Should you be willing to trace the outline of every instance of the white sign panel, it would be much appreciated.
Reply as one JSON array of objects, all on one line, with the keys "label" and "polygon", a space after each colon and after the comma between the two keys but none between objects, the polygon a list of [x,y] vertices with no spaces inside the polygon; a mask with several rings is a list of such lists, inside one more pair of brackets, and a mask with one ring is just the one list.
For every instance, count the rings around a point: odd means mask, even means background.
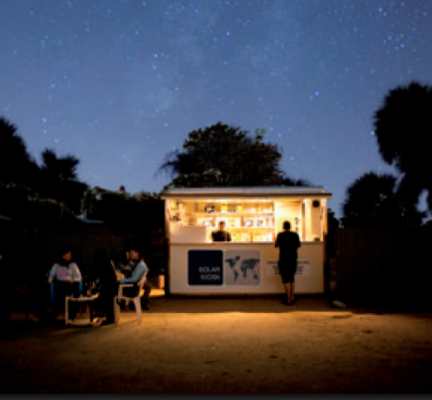
[{"label": "white sign panel", "polygon": [[[297,275],[309,276],[311,272],[311,264],[310,259],[298,259],[297,263],[297,267],[296,274]],[[278,264],[278,260],[267,260],[266,265],[266,276],[280,275]]]},{"label": "white sign panel", "polygon": [[267,260],[266,265],[266,274],[267,276],[271,276],[280,274],[278,266],[278,260]]},{"label": "white sign panel", "polygon": [[311,273],[311,264],[310,259],[298,259],[297,266],[296,275],[298,275],[309,276]]},{"label": "white sign panel", "polygon": [[225,281],[227,285],[240,286],[253,286],[260,285],[261,280],[260,277],[260,252],[257,250],[228,250],[224,252],[225,274]]}]

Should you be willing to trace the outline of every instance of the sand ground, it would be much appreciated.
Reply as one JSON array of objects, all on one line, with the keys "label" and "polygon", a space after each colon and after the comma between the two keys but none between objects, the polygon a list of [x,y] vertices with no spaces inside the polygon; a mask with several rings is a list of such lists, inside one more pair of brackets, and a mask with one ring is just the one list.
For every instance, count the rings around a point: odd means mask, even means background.
[{"label": "sand ground", "polygon": [[60,320],[55,326],[43,327],[33,317],[26,323],[24,314],[13,314],[8,329],[2,331],[0,339],[0,359],[1,393],[432,393],[432,312],[387,312],[382,310],[334,309],[325,298],[300,298],[293,307],[283,306],[278,298],[207,298],[192,299],[158,297],[155,290],[150,312],[144,312],[142,325],[138,325],[135,312],[131,310],[122,312],[119,326],[107,325],[94,328],[82,327],[66,327]]}]

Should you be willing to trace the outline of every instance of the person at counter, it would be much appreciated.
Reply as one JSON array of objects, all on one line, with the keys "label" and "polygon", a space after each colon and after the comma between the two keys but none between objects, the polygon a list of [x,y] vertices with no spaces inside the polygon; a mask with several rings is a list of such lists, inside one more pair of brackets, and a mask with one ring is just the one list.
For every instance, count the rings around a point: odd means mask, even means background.
[{"label": "person at counter", "polygon": [[217,231],[213,232],[212,233],[212,238],[213,242],[218,242],[231,241],[231,236],[229,232],[225,231],[225,221],[220,221],[219,224],[219,228]]},{"label": "person at counter", "polygon": [[291,225],[289,221],[284,221],[283,226],[284,231],[279,233],[276,238],[275,247],[279,247],[280,252],[279,257],[279,268],[287,298],[282,303],[286,305],[291,305],[295,302],[294,293],[294,278],[297,267],[297,257],[298,259],[297,249],[301,246],[299,236],[296,232],[291,231]]}]

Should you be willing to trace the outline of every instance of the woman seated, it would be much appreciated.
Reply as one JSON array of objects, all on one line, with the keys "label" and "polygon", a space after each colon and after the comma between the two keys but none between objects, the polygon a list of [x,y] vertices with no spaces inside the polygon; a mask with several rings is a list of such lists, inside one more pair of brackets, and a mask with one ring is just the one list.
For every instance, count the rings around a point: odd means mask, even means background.
[{"label": "woman seated", "polygon": [[53,283],[54,287],[55,301],[53,305],[54,313],[57,314],[63,309],[65,302],[65,297],[73,294],[79,291],[79,283],[81,282],[82,278],[80,271],[76,263],[71,262],[72,254],[69,247],[65,246],[60,249],[57,262],[52,267],[48,276],[48,283]]},{"label": "woman seated", "polygon": [[[121,279],[120,283],[132,283],[134,287],[130,288],[125,288],[122,293],[127,296],[132,297],[138,295],[137,284],[140,279],[144,273],[148,272],[148,268],[144,260],[143,251],[139,245],[135,243],[130,243],[127,253],[129,262],[128,264],[130,268],[130,273]],[[142,299],[142,308],[149,311],[149,300],[152,287],[150,283],[146,281],[143,286],[144,292]]]},{"label": "woman seated", "polygon": [[110,258],[106,250],[102,249],[99,249],[95,251],[93,258],[97,287],[100,293],[98,303],[100,311],[105,314],[109,323],[114,322],[114,316],[113,299],[118,293],[118,283],[122,276],[121,274],[117,273],[113,262]]},{"label": "woman seated", "polygon": [[129,251],[125,250],[121,252],[117,270],[118,274],[119,272],[123,277],[127,278],[131,276],[132,268],[130,264]]}]

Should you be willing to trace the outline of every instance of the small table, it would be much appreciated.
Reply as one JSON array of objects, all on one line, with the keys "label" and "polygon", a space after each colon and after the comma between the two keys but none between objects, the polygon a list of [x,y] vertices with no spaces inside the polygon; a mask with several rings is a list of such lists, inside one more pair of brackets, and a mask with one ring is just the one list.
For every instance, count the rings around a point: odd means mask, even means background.
[{"label": "small table", "polygon": [[[89,296],[72,297],[68,296],[65,299],[65,325],[86,326],[99,326],[105,318],[93,317],[93,301],[100,296],[98,292],[96,294]],[[88,314],[88,318],[84,319],[76,319],[78,318],[70,319],[69,316],[69,301],[78,303],[86,306],[86,314]]]}]

